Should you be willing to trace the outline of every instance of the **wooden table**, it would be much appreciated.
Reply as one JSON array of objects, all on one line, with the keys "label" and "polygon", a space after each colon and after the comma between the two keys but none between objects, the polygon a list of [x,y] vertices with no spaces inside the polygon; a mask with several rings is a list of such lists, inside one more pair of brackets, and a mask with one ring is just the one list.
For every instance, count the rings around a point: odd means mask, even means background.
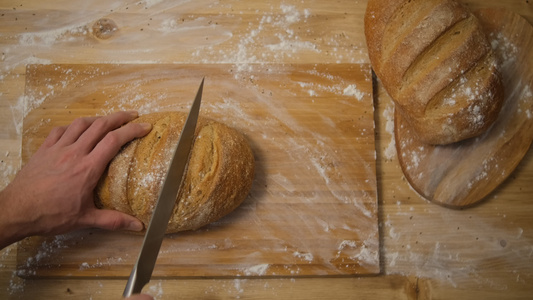
[{"label": "wooden table", "polygon": [[[131,64],[154,63],[219,63],[234,64],[237,70],[251,64],[271,63],[284,64],[313,63],[368,63],[363,32],[363,17],[366,1],[180,1],[94,1],[4,1],[0,6],[0,130],[1,187],[7,185],[19,168],[21,159],[20,150],[24,109],[24,89],[26,65],[38,63],[112,63]],[[429,203],[412,190],[403,175],[397,160],[391,133],[393,104],[379,82],[375,89],[375,106],[378,194],[379,199],[381,275],[369,277],[256,278],[154,279],[144,290],[159,299],[270,299],[274,298],[309,299],[450,299],[478,297],[484,299],[527,298],[533,295],[533,207],[530,202],[533,192],[533,153],[531,149],[514,173],[480,205],[464,210],[452,210]],[[69,297],[83,299],[118,299],[124,287],[125,281],[113,279],[65,279],[23,280],[15,275],[16,245],[0,251],[0,298],[48,299]],[[526,0],[501,1],[465,0],[471,8],[502,7],[520,14],[533,24],[533,4]]]}]

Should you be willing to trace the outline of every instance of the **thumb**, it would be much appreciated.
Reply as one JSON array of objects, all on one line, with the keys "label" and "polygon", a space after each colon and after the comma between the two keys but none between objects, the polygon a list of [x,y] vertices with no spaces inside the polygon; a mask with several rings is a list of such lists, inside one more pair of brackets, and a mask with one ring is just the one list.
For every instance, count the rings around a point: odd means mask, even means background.
[{"label": "thumb", "polygon": [[87,225],[98,228],[109,230],[118,230],[141,231],[144,229],[144,225],[141,221],[134,217],[124,213],[118,211],[106,209],[98,209],[96,208],[86,215],[87,219]]}]

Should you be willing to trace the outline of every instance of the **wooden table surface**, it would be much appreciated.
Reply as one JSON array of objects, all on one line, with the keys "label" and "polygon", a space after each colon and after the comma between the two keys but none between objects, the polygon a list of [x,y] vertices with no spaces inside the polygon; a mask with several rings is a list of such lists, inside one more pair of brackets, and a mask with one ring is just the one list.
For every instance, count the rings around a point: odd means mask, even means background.
[{"label": "wooden table surface", "polygon": [[[24,96],[25,72],[27,64],[77,63],[103,63],[142,64],[147,63],[232,64],[238,73],[253,65],[269,63],[282,64],[317,63],[369,63],[363,32],[363,17],[367,1],[162,1],[158,0],[130,1],[20,1],[0,2],[0,173],[0,187],[6,186],[20,168],[22,125],[25,109]],[[392,133],[393,105],[378,81],[375,91],[375,104],[377,175],[379,207],[381,275],[368,277],[255,278],[155,279],[143,289],[158,299],[273,299],[469,299],[475,297],[486,299],[532,298],[533,292],[533,205],[529,202],[533,194],[533,149],[529,151],[514,173],[480,205],[462,210],[452,210],[427,202],[412,190],[403,175],[396,157]],[[25,280],[18,277],[15,272],[17,249],[15,245],[0,251],[0,298],[27,299],[119,299],[126,281],[114,279],[67,279]],[[526,0],[467,0],[470,8],[501,7],[514,11],[533,23],[533,4]]]}]

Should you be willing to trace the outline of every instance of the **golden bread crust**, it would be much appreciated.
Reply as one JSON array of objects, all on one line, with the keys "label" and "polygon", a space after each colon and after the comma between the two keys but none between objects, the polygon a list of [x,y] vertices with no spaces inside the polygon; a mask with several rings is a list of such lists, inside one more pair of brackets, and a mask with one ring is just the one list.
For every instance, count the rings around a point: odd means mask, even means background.
[{"label": "golden bread crust", "polygon": [[503,87],[494,54],[479,22],[473,14],[460,4],[451,0],[369,0],[365,17],[365,34],[370,58],[374,71],[395,103],[397,108],[422,142],[433,144],[448,144],[476,136],[487,130],[496,120],[503,102]]},{"label": "golden bread crust", "polygon": [[[185,178],[176,201],[176,205],[167,229],[167,233],[196,229],[219,219],[232,211],[242,203],[251,189],[254,173],[254,161],[253,154],[246,140],[239,132],[220,123],[200,117],[197,125],[194,142],[189,161]],[[163,112],[143,115],[131,122],[139,123],[144,122],[153,124],[152,131],[146,136],[128,143],[111,162],[96,189],[98,207],[119,210],[139,218],[147,227],[161,187],[175,146],[186,119],[186,114],[179,112]]]}]

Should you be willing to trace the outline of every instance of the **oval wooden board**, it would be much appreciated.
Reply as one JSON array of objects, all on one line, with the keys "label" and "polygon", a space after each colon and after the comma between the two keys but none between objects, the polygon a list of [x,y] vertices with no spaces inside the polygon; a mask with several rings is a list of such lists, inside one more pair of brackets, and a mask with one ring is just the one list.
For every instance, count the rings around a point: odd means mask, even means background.
[{"label": "oval wooden board", "polygon": [[410,184],[420,195],[433,202],[447,207],[460,208],[471,206],[484,198],[508,177],[517,166],[528,150],[533,139],[533,98],[531,90],[533,83],[533,27],[522,17],[512,12],[499,9],[485,9],[477,13],[500,60],[505,90],[505,103],[495,124],[482,136],[450,145],[442,146],[427,145],[420,143],[396,109],[395,116],[395,136],[397,153],[403,171]]}]

